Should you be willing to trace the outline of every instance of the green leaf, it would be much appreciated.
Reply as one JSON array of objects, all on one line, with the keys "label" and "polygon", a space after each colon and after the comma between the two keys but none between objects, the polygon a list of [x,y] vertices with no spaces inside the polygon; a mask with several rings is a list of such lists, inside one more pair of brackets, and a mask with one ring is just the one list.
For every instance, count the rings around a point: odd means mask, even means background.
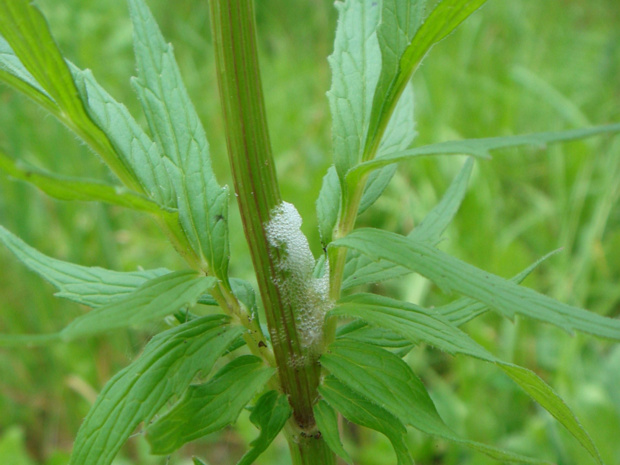
[{"label": "green leaf", "polygon": [[325,246],[331,242],[333,231],[337,223],[341,197],[341,188],[335,166],[332,165],[324,176],[320,192],[316,202],[316,206],[319,232],[322,244]]},{"label": "green leaf", "polygon": [[347,386],[391,412],[404,423],[414,427],[425,433],[443,438],[486,454],[498,460],[525,463],[547,463],[540,460],[529,458],[477,442],[458,437],[441,419],[426,389],[421,381],[401,358],[376,346],[346,339],[342,339],[332,343],[320,359],[321,365]]},{"label": "green leaf", "polygon": [[39,335],[0,335],[0,345],[9,344],[33,344],[58,340],[66,341],[94,335],[114,329],[137,326],[160,319],[177,311],[185,306],[193,306],[200,295],[206,290],[214,286],[217,282],[216,278],[202,276],[194,271],[178,271],[147,281],[130,294],[109,305],[99,307],[90,312],[75,319],[61,331],[55,334]]},{"label": "green leaf", "polygon": [[384,0],[379,38],[382,54],[382,71],[373,101],[369,128],[364,148],[364,162],[375,157],[375,149],[399,98],[416,68],[432,46],[446,36],[487,0],[444,0],[439,3],[422,24],[422,16],[426,1]]},{"label": "green leaf", "polygon": [[176,208],[176,196],[168,173],[163,162],[163,157],[158,147],[138,124],[124,105],[118,102],[103,89],[98,83],[90,70],[81,70],[70,63],[71,70],[82,99],[86,104],[86,108],[90,116],[108,137],[114,148],[126,165],[130,166],[145,193],[160,205],[172,208]]},{"label": "green leaf", "polygon": [[372,2],[361,0],[348,0],[334,3],[339,12],[333,53],[328,60],[332,70],[332,85],[328,95],[332,117],[332,132],[335,164],[338,175],[342,180],[348,170],[359,163],[368,125],[370,109],[381,64],[381,57],[376,32],[380,14],[379,2]]},{"label": "green leaf", "polygon": [[51,97],[39,84],[23,65],[4,38],[0,35],[0,80],[27,96],[40,105],[44,107],[53,113],[58,111],[58,107]]},{"label": "green leaf", "polygon": [[50,196],[60,200],[77,201],[99,201],[135,210],[159,214],[163,213],[159,206],[145,197],[125,188],[117,187],[95,180],[87,180],[79,178],[67,177],[45,172],[35,168],[23,166],[15,162],[9,157],[0,151],[0,169],[14,178],[28,182],[34,185]]},{"label": "green leaf", "polygon": [[360,229],[335,242],[335,246],[344,246],[358,250],[375,260],[383,259],[417,272],[434,282],[446,291],[455,291],[484,303],[509,318],[513,318],[516,313],[552,324],[569,332],[576,330],[617,341],[620,340],[620,321],[602,316],[579,308],[562,303],[528,288],[522,287],[498,276],[486,272],[453,257],[423,242],[413,240],[390,232],[373,229]]},{"label": "green leaf", "polygon": [[124,442],[141,422],[147,424],[154,416],[173,396],[181,394],[198,373],[208,374],[215,362],[232,342],[245,330],[241,326],[228,326],[229,317],[222,315],[215,315],[197,319],[156,335],[147,345],[139,359],[113,377],[106,385],[85,419],[76,438],[70,465],[109,465]]},{"label": "green leaf", "polygon": [[30,92],[29,96],[55,114],[61,121],[72,129],[99,153],[104,160],[121,179],[131,187],[135,185],[135,176],[117,155],[106,136],[90,118],[86,111],[69,69],[51,34],[48,24],[38,8],[28,0],[0,0],[0,32],[25,68],[57,105],[50,105],[48,101],[39,99]]},{"label": "green leaf", "polygon": [[[433,308],[435,312],[443,316],[453,324],[459,326],[490,310],[487,305],[471,298],[465,297],[445,305]],[[528,275],[544,261],[548,258],[557,253],[562,249],[559,249],[544,256],[531,265],[527,268],[511,279],[511,281],[517,284],[521,283]]]},{"label": "green leaf", "polygon": [[66,262],[49,257],[39,252],[8,231],[0,225],[0,240],[23,264],[49,282],[58,289],[56,296],[65,298],[90,307],[97,307],[110,304],[121,299],[149,280],[170,272],[163,268],[131,272],[118,272],[96,267],[87,267]]},{"label": "green leaf", "polygon": [[490,152],[497,150],[527,146],[543,148],[548,144],[576,140],[591,137],[598,135],[620,132],[620,123],[578,129],[561,131],[535,133],[522,135],[473,139],[467,139],[459,141],[450,141],[418,147],[398,152],[387,154],[373,160],[362,163],[351,169],[347,175],[347,181],[353,183],[370,171],[403,161],[422,156],[439,155],[469,155],[480,158],[490,158]]},{"label": "green leaf", "polygon": [[348,387],[333,376],[327,376],[319,387],[320,394],[328,403],[350,421],[357,424],[377,431],[385,435],[391,442],[397,457],[397,465],[413,465],[414,463],[409,452],[406,441],[406,430],[400,420],[383,408]]},{"label": "green leaf", "polygon": [[423,341],[451,354],[458,353],[467,355],[495,364],[509,376],[527,393],[563,425],[582,445],[599,464],[603,464],[597,449],[590,437],[564,402],[545,382],[532,372],[526,369],[503,361],[495,357],[474,341],[466,334],[440,315],[415,305],[380,296],[368,294],[358,294],[342,299],[332,311],[330,315],[355,317],[377,326],[392,330],[415,343]]},{"label": "green leaf", "polygon": [[224,367],[205,384],[191,386],[173,408],[158,419],[147,428],[147,438],[151,446],[151,453],[161,455],[171,453],[186,443],[221,429],[235,421],[243,408],[262,387],[275,372],[273,368],[265,367],[261,359],[254,356],[249,355],[239,357]]},{"label": "green leaf", "polygon": [[196,457],[192,457],[193,464],[196,465],[207,465],[207,464],[198,458]]},{"label": "green leaf", "polygon": [[[414,116],[414,99],[412,86],[408,86],[398,103],[389,123],[379,148],[378,152],[378,156],[396,151],[400,151],[405,149],[411,145],[416,135]],[[367,210],[382,194],[388,185],[396,171],[396,165],[389,165],[382,169],[373,171],[370,175],[366,184],[360,203],[358,211],[358,215]]]},{"label": "green leaf", "polygon": [[292,412],[286,396],[275,391],[269,391],[261,396],[252,410],[250,419],[255,426],[260,429],[259,437],[250,443],[251,448],[239,461],[236,465],[251,465],[267,448],[273,441],[285,425]]},{"label": "green leaf", "polygon": [[219,186],[212,171],[208,144],[205,132],[185,88],[170,44],[166,44],[154,19],[143,0],[130,0],[129,5],[134,31],[134,46],[139,78],[132,81],[138,93],[152,133],[164,157],[164,162],[176,193],[180,221],[186,236],[198,257],[205,261],[215,275],[223,281],[227,281],[229,252],[227,219],[228,213],[228,190]]},{"label": "green leaf", "polygon": [[[464,197],[473,167],[474,159],[468,158],[440,201],[426,216],[419,226],[413,229],[408,237],[422,241],[426,241],[434,245],[440,241],[443,233],[452,221],[459,208]],[[343,290],[359,285],[379,282],[403,276],[412,272],[406,268],[384,261],[376,262],[354,250],[348,254],[344,273]]]},{"label": "green leaf", "polygon": [[344,448],[341,442],[338,425],[338,416],[334,409],[324,400],[320,400],[315,405],[313,409],[317,426],[323,438],[331,450],[349,464],[353,463],[351,458]]}]

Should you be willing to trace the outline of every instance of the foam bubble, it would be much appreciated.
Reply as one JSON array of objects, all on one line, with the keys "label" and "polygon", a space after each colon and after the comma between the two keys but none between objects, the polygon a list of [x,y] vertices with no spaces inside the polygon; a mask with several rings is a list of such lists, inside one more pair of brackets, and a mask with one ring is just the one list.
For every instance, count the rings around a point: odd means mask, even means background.
[{"label": "foam bubble", "polygon": [[279,287],[285,303],[295,309],[295,324],[302,343],[309,351],[322,338],[323,324],[325,315],[331,306],[329,299],[329,270],[326,266],[324,274],[318,278],[314,277],[313,273],[316,263],[307,239],[301,230],[302,219],[293,204],[283,202],[272,210],[270,220],[266,227],[267,238],[271,246],[279,250],[276,262],[284,277],[275,283]]}]

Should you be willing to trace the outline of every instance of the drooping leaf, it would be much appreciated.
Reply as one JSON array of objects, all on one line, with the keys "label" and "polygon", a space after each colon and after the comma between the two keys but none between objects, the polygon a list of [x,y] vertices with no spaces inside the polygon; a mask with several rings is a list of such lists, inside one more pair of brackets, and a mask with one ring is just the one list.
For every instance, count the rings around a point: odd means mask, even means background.
[{"label": "drooping leaf", "polygon": [[176,208],[176,196],[168,173],[163,163],[163,157],[158,147],[138,124],[124,105],[118,102],[103,89],[98,83],[90,70],[81,70],[75,66],[69,65],[89,115],[106,134],[119,155],[135,174],[145,192],[152,199],[162,206]]},{"label": "drooping leaf", "polygon": [[[469,158],[454,179],[439,203],[429,212],[419,226],[413,229],[408,237],[418,240],[428,242],[433,245],[439,242],[443,233],[450,224],[459,208],[466,192],[468,181],[473,168],[473,159]],[[359,285],[378,282],[403,276],[411,272],[406,268],[397,266],[390,262],[382,261],[376,262],[357,251],[353,250],[348,255],[344,273],[343,290]]]},{"label": "drooping leaf", "polygon": [[322,437],[332,451],[346,462],[352,465],[352,459],[346,451],[341,443],[338,425],[338,418],[337,414],[331,406],[325,400],[321,400],[316,403],[313,409],[316,422],[318,428],[321,433]]},{"label": "drooping leaf", "polygon": [[410,455],[406,442],[406,430],[400,420],[380,406],[351,389],[331,375],[325,378],[319,389],[321,396],[334,408],[350,421],[357,424],[377,431],[385,435],[390,441],[396,454],[398,465],[414,465],[413,460]]},{"label": "drooping leaf", "polygon": [[199,371],[206,374],[232,341],[236,339],[244,330],[241,326],[230,326],[228,316],[215,315],[197,319],[156,335],[146,346],[140,358],[112,378],[106,385],[81,426],[74,444],[70,465],[109,465],[124,442],[141,422],[148,424],[155,414],[174,396],[182,393]]},{"label": "drooping leaf", "polygon": [[255,426],[260,429],[260,435],[250,444],[251,448],[239,461],[236,465],[251,465],[267,448],[273,441],[285,425],[292,412],[286,396],[275,391],[269,391],[261,396],[254,407],[250,416],[250,419]]},{"label": "drooping leaf", "polygon": [[259,357],[249,355],[239,357],[224,367],[205,384],[191,386],[180,400],[167,413],[160,417],[147,428],[147,438],[151,446],[151,453],[160,455],[170,453],[190,441],[219,430],[235,421],[243,408],[262,387],[275,372],[273,368],[266,367]]},{"label": "drooping leaf", "polygon": [[439,415],[432,400],[421,381],[401,358],[376,346],[344,338],[336,341],[329,346],[328,350],[320,359],[322,366],[347,386],[391,412],[405,424],[412,426],[427,434],[434,435],[481,452],[501,461],[525,463],[548,463],[543,461],[519,455],[477,442],[459,437],[446,425]]},{"label": "drooping leaf", "polygon": [[374,147],[378,147],[380,134],[386,126],[391,114],[413,73],[430,48],[445,37],[487,0],[444,0],[439,3],[426,19],[422,22],[426,1],[416,0],[407,1],[399,0],[385,0],[382,9],[382,23],[379,34],[382,53],[382,71],[373,101],[368,133],[364,145],[364,161],[374,158]]},{"label": "drooping leaf", "polygon": [[[468,297],[464,297],[445,305],[433,308],[434,312],[440,314],[453,324],[459,326],[490,310],[489,306],[474,299]],[[548,258],[557,253],[562,249],[559,249],[544,256],[511,279],[512,282],[519,284],[535,269],[544,261]]]},{"label": "drooping leaf", "polygon": [[339,210],[341,199],[341,187],[335,167],[331,166],[324,177],[319,195],[316,202],[317,217],[320,237],[324,247],[331,242],[333,231],[337,223]]},{"label": "drooping leaf", "polygon": [[227,219],[228,211],[228,191],[218,185],[211,167],[209,148],[205,132],[186,90],[173,54],[172,46],[166,43],[151,13],[143,0],[130,0],[129,5],[134,31],[134,47],[139,77],[133,81],[155,140],[164,156],[164,162],[176,194],[180,221],[189,242],[197,255],[208,264],[213,273],[223,281],[227,281],[229,252]]},{"label": "drooping leaf", "polygon": [[446,352],[464,354],[495,364],[509,376],[527,393],[563,425],[582,445],[599,464],[603,464],[597,449],[590,437],[564,402],[546,383],[530,370],[502,361],[491,354],[442,316],[418,306],[381,296],[369,294],[357,294],[343,299],[329,314],[359,318],[373,325],[389,329],[414,342],[424,341]]},{"label": "drooping leaf", "polygon": [[135,210],[139,210],[159,214],[164,214],[158,205],[145,197],[127,189],[113,186],[96,180],[88,180],[79,178],[67,177],[49,173],[14,162],[10,157],[0,151],[0,169],[14,178],[28,182],[34,185],[50,196],[60,200],[79,201],[99,201]]},{"label": "drooping leaf", "polygon": [[0,80],[20,92],[27,96],[40,105],[52,112],[58,112],[58,107],[51,97],[39,84],[23,65],[4,38],[0,35]]},{"label": "drooping leaf", "polygon": [[384,155],[373,160],[362,163],[350,170],[347,175],[347,181],[352,183],[370,171],[403,161],[422,156],[437,155],[470,155],[478,158],[489,159],[492,151],[510,148],[514,148],[527,146],[544,148],[547,144],[563,142],[581,139],[599,135],[620,132],[620,123],[616,123],[586,128],[561,131],[535,133],[522,135],[485,138],[477,139],[467,139],[459,141],[450,141],[418,147]]},{"label": "drooping leaf", "polygon": [[346,237],[337,241],[333,245],[344,246],[358,250],[375,260],[383,259],[407,268],[428,278],[445,291],[454,291],[484,303],[510,319],[518,314],[555,325],[569,332],[576,330],[614,340],[620,340],[620,321],[602,316],[579,308],[562,303],[528,288],[520,286],[498,276],[486,272],[453,257],[428,244],[389,232],[370,228],[356,230]]},{"label": "drooping leaf", "polygon": [[96,267],[87,267],[66,262],[49,257],[39,252],[8,231],[0,225],[0,241],[26,266],[56,287],[59,291],[56,296],[65,298],[87,306],[96,307],[113,303],[124,297],[149,280],[165,274],[170,271],[163,268],[131,272],[119,272]]},{"label": "drooping leaf", "polygon": [[155,321],[173,313],[186,306],[193,306],[200,295],[206,290],[214,286],[217,282],[217,278],[201,276],[196,271],[179,271],[155,278],[143,284],[134,291],[110,305],[99,307],[75,319],[61,331],[53,334],[37,335],[0,335],[0,345],[33,344],[40,342],[45,343],[57,340],[66,341],[98,334],[115,329],[138,326],[148,322]]},{"label": "drooping leaf", "polygon": [[30,74],[53,100],[60,111],[54,111],[55,107],[45,100],[41,101],[34,96],[30,96],[54,113],[61,121],[72,129],[94,149],[120,178],[132,188],[135,184],[135,176],[129,167],[117,155],[106,136],[90,118],[86,111],[66,62],[52,36],[48,24],[40,11],[30,0],[0,0],[0,33],[6,40],[16,56]]}]

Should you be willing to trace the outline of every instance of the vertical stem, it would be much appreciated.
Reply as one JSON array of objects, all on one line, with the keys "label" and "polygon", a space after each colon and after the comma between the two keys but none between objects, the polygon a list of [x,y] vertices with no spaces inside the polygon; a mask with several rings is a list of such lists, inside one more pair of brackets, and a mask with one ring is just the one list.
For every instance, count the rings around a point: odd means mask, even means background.
[{"label": "vertical stem", "polygon": [[295,323],[295,308],[284,297],[277,283],[286,281],[285,270],[278,266],[281,251],[269,244],[265,229],[273,209],[282,203],[274,165],[265,112],[257,53],[253,0],[210,0],[211,18],[221,102],[225,121],[228,153],[245,234],[250,250],[265,311],[275,357],[283,390],[287,395],[293,410],[292,419],[286,430],[295,463],[312,463],[294,457],[321,456],[324,464],[336,463],[316,429],[312,408],[318,394],[320,367],[316,359],[308,359]]}]

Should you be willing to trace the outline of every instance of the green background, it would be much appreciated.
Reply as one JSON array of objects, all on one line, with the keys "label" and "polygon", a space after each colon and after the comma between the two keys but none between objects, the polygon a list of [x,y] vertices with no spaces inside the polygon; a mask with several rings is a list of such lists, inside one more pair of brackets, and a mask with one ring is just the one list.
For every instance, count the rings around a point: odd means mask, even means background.
[{"label": "green background", "polygon": [[[620,121],[620,4],[615,0],[491,0],[459,30],[433,49],[414,79],[418,144],[454,139],[562,129]],[[560,146],[497,153],[492,161],[478,161],[466,200],[441,247],[458,257],[502,276],[512,276],[550,250],[564,248],[524,283],[561,300],[610,316],[620,315],[620,137],[601,137]],[[270,128],[284,199],[297,205],[315,253],[320,251],[313,203],[330,159],[330,116],[325,94],[331,83],[326,57],[331,51],[337,13],[329,0],[261,0],[256,2],[263,76]],[[65,464],[76,432],[97,392],[114,373],[133,359],[158,326],[29,350],[0,349],[0,462],[10,465]],[[552,328],[520,319],[512,323],[488,314],[468,324],[465,328],[478,342],[505,359],[532,368],[563,396],[593,437],[608,465],[620,462],[620,347],[581,335],[573,337]],[[43,252],[63,260],[121,270],[183,266],[150,218],[110,206],[53,201],[29,186],[0,174],[0,223]],[[442,416],[454,429],[468,437],[568,465],[592,463],[576,442],[497,370],[475,361],[447,356],[422,346],[406,357],[429,388]],[[40,5],[64,54],[82,68],[91,68],[102,85],[144,122],[128,80],[134,73],[129,16],[123,0],[40,0]],[[231,185],[214,72],[206,0],[150,1],[165,37],[172,42],[187,85],[206,128],[219,181]],[[105,166],[54,119],[8,88],[0,85],[0,147],[10,155],[61,174],[110,179]],[[80,306],[53,298],[53,288],[19,264],[6,250],[0,249],[0,333],[55,332],[84,311]],[[447,157],[403,164],[385,194],[359,222],[406,234],[435,205],[463,160]],[[185,447],[170,458],[170,464],[187,464],[194,453],[214,464],[234,464],[256,433],[243,413],[237,430],[227,430]],[[410,445],[418,464],[471,465],[495,463],[485,457],[410,431]],[[345,423],[344,442],[359,465],[391,464],[395,461],[386,438]],[[423,279],[413,276],[371,289],[429,306],[451,300]],[[232,275],[250,278],[251,268],[235,212],[232,222]],[[139,433],[125,446],[117,464],[165,464],[167,458],[151,457]],[[284,442],[276,442],[257,463],[275,465],[289,463]]]}]

